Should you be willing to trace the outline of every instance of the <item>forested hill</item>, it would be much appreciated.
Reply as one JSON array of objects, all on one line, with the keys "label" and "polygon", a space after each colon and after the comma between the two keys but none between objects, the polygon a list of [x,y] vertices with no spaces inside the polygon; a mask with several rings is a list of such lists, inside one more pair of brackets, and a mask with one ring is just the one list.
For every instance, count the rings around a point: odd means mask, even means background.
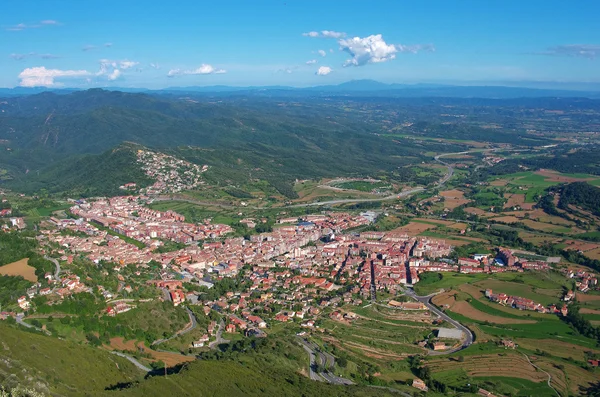
[{"label": "forested hill", "polygon": [[566,208],[570,205],[574,205],[591,212],[596,216],[600,216],[600,188],[591,185],[585,182],[575,182],[564,186],[561,192],[559,204],[559,207]]},{"label": "forested hill", "polygon": [[108,179],[101,173],[118,172],[111,180],[124,183],[123,163],[124,154],[114,155],[113,150],[126,141],[165,151],[201,164],[208,164],[228,174],[227,179],[247,179],[251,177],[265,179],[286,195],[292,195],[290,182],[297,178],[349,175],[374,175],[380,172],[392,172],[406,165],[424,161],[424,152],[461,150],[465,146],[432,142],[409,145],[393,144],[389,138],[377,135],[380,126],[366,120],[362,111],[349,111],[341,105],[268,101],[250,103],[243,98],[227,102],[216,100],[198,102],[192,99],[106,91],[96,89],[64,95],[46,93],[20,98],[11,98],[0,102],[0,148],[0,170],[5,168],[12,187],[32,189],[82,188],[85,183],[99,186]]},{"label": "forested hill", "polygon": [[[91,183],[103,189],[91,189],[88,193],[110,192],[114,187],[106,183],[137,179],[143,185],[138,171],[124,164],[126,154],[113,152],[125,142],[132,142],[201,164],[207,164],[229,184],[256,179],[265,180],[287,197],[293,197],[292,180],[344,176],[366,176],[383,177],[402,182],[415,182],[418,175],[409,166],[432,160],[434,153],[448,153],[466,150],[465,143],[455,140],[504,143],[526,147],[554,144],[552,139],[524,128],[530,123],[559,132],[591,131],[600,121],[600,101],[572,98],[529,98],[500,100],[469,98],[396,98],[341,96],[279,97],[274,94],[262,97],[230,94],[224,96],[187,93],[130,93],[93,89],[60,94],[47,92],[34,95],[0,99],[0,182],[31,191],[64,189],[81,192]],[[112,173],[114,177],[103,177],[103,173]]]}]

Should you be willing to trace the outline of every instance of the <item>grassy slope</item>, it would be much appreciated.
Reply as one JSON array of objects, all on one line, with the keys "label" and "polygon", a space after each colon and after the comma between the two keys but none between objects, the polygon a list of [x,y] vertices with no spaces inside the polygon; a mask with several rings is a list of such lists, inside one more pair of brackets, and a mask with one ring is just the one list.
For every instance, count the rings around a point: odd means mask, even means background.
[{"label": "grassy slope", "polygon": [[13,328],[0,322],[0,386],[13,387],[18,383],[29,386],[34,386],[48,394],[53,393],[68,396],[95,395],[102,394],[105,388],[121,382],[130,382],[141,378],[143,373],[126,360],[101,350],[78,344],[31,333]]},{"label": "grassy slope", "polygon": [[384,390],[355,386],[351,387],[335,386],[311,381],[291,370],[272,363],[260,364],[250,357],[240,361],[196,361],[183,368],[179,373],[167,377],[157,376],[143,379],[143,374],[129,362],[99,349],[31,333],[0,323],[0,386],[11,388],[19,384],[37,389],[48,395],[83,396],[112,396],[116,395],[135,396],[160,396],[176,394],[180,396],[255,396],[261,395],[286,396],[349,396],[379,396],[392,395]]},{"label": "grassy slope", "polygon": [[127,396],[162,396],[176,394],[182,396],[224,396],[228,397],[243,396],[377,396],[394,395],[379,389],[372,389],[364,387],[353,387],[333,386],[311,381],[293,372],[262,367],[255,364],[244,365],[231,361],[196,361],[176,375],[166,377],[155,377],[122,392]]}]

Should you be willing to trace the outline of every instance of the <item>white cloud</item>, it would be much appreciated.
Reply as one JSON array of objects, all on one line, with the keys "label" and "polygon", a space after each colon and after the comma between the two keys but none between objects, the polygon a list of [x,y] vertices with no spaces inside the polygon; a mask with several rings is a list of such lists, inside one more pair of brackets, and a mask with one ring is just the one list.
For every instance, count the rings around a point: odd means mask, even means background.
[{"label": "white cloud", "polygon": [[340,32],[324,30],[321,32],[322,37],[329,38],[334,38],[336,39],[341,38],[346,36],[346,33],[344,32]]},{"label": "white cloud", "polygon": [[356,37],[348,39],[343,39],[339,41],[341,49],[352,55],[352,59],[347,60],[344,64],[344,66],[350,66],[348,65],[359,66],[368,63],[376,63],[388,61],[394,59],[398,50],[394,44],[389,45],[383,40],[382,35],[378,34],[379,35],[372,35],[364,38]]},{"label": "white cloud", "polygon": [[131,68],[139,64],[139,62],[125,60],[119,62],[119,68],[125,70]]},{"label": "white cloud", "polygon": [[315,74],[320,76],[324,76],[329,74],[332,72],[332,68],[331,68],[327,66],[321,66],[317,71]]},{"label": "white cloud", "polygon": [[40,23],[43,25],[59,25],[59,22],[55,20],[42,20]]},{"label": "white cloud", "polygon": [[351,55],[351,59],[346,60],[343,66],[361,66],[370,63],[380,63],[395,59],[397,53],[404,52],[416,53],[421,50],[430,51],[435,51],[434,45],[401,45],[387,44],[380,33],[376,35],[371,35],[365,38],[355,37],[347,39],[342,39],[338,41],[341,49]]},{"label": "white cloud", "polygon": [[99,60],[100,68],[96,75],[97,76],[105,76],[112,81],[117,79],[123,75],[124,70],[130,69],[139,64],[139,62],[132,61],[126,60],[118,60],[120,61],[105,59]]},{"label": "white cloud", "polygon": [[223,69],[215,69],[212,65],[208,64],[202,64],[198,68],[191,70],[171,69],[167,74],[168,77],[172,77],[180,75],[197,75],[218,74],[223,74],[227,71]]},{"label": "white cloud", "polygon": [[600,45],[582,44],[573,44],[569,45],[560,45],[548,48],[545,52],[534,53],[537,55],[564,56],[573,57],[580,57],[589,59],[593,59],[598,56],[600,56]]},{"label": "white cloud", "polygon": [[313,31],[309,32],[307,32],[302,34],[303,36],[310,37],[319,37],[319,32]]},{"label": "white cloud", "polygon": [[41,86],[50,87],[60,85],[55,82],[55,79],[62,78],[74,78],[92,75],[91,73],[85,70],[70,70],[48,69],[41,67],[26,68],[19,74],[18,78],[21,79],[20,86],[27,87],[32,87]]},{"label": "white cloud", "polygon": [[113,45],[113,43],[111,42],[106,42],[108,43],[104,43],[104,47],[112,47]]},{"label": "white cloud", "polygon": [[326,51],[322,50],[322,49],[318,50],[317,52],[320,56],[325,57],[327,55]]},{"label": "white cloud", "polygon": [[160,69],[160,65],[159,65],[156,63],[150,63],[149,66],[155,69]]},{"label": "white cloud", "polygon": [[121,72],[119,69],[115,69],[108,75],[108,79],[111,81],[113,81],[117,79],[121,76]]},{"label": "white cloud", "polygon": [[82,51],[89,51],[93,50],[97,48],[97,46],[93,45],[88,45],[90,44],[86,45],[82,47]]},{"label": "white cloud", "polygon": [[344,32],[331,31],[327,30],[322,30],[321,32],[313,31],[308,32],[301,34],[306,37],[319,38],[317,37],[326,38],[333,38],[337,39],[341,38],[346,37],[346,33]]},{"label": "white cloud", "polygon": [[316,64],[317,62],[317,60],[315,59],[311,60],[310,60],[305,63],[308,65]]}]

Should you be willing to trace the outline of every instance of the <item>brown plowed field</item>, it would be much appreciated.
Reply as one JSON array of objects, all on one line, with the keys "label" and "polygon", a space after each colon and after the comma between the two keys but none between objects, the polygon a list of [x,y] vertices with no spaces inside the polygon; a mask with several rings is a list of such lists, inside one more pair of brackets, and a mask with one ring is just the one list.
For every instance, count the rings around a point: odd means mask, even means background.
[{"label": "brown plowed field", "polygon": [[152,350],[145,346],[143,342],[138,342],[131,340],[125,342],[122,337],[115,337],[110,340],[110,345],[105,347],[110,350],[132,351],[136,351],[140,350],[151,355],[153,360],[157,361],[160,360],[170,367],[186,362],[194,361],[196,358],[182,355],[176,353],[160,352]]},{"label": "brown plowed field", "polygon": [[35,273],[35,268],[28,265],[28,257],[20,260],[0,267],[0,275],[15,276],[21,276],[25,279],[32,282],[37,282],[37,277]]}]

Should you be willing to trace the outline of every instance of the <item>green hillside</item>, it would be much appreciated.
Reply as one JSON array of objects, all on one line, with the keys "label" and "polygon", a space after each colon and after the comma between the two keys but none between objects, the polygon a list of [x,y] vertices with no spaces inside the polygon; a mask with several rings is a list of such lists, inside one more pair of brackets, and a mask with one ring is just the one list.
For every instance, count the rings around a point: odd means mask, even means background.
[{"label": "green hillside", "polygon": [[125,359],[116,356],[104,351],[75,343],[19,330],[0,322],[0,384],[6,388],[12,388],[19,384],[25,386],[34,388],[48,395],[78,396],[87,395],[102,395],[105,389],[120,383],[127,383],[141,379],[144,374]]},{"label": "green hillside", "polygon": [[19,385],[38,390],[46,395],[83,396],[163,396],[175,393],[180,396],[290,396],[379,396],[394,395],[385,390],[359,386],[335,386],[312,381],[288,368],[289,361],[281,366],[281,359],[274,358],[269,362],[251,353],[238,359],[200,360],[191,363],[167,376],[147,376],[128,361],[102,350],[17,329],[5,323],[0,323],[0,387],[10,389]]}]

